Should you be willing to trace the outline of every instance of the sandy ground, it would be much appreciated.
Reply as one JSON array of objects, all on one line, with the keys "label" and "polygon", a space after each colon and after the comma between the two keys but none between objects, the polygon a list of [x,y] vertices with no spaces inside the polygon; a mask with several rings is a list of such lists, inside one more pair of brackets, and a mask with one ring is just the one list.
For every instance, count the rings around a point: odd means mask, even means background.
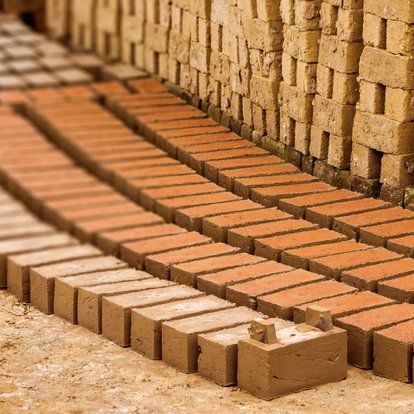
[{"label": "sandy ground", "polygon": [[0,290],[0,413],[30,412],[49,413],[170,413],[323,413],[414,413],[414,386],[399,383],[373,376],[371,372],[350,368],[348,380],[339,383],[326,385],[315,389],[268,402],[261,401],[235,388],[222,388],[202,379],[197,375],[187,375],[180,373],[161,362],[150,361],[128,349],[123,349],[104,339],[80,327],[71,325],[56,317],[43,315],[29,306],[20,305],[9,293]]}]

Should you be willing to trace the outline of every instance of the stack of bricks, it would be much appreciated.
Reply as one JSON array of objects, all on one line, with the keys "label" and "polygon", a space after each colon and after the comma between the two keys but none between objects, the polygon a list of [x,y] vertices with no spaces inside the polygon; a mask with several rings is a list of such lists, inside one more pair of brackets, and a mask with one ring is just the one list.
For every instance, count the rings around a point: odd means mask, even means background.
[{"label": "stack of bricks", "polygon": [[168,46],[171,18],[171,0],[149,0],[145,2],[145,23],[144,34],[145,38],[144,49],[144,64],[142,68],[153,74],[157,74],[166,79],[168,76]]},{"label": "stack of bricks", "polygon": [[[313,106],[313,122],[311,134],[310,154],[319,160],[326,161],[329,165],[341,170],[349,170],[352,144],[352,127],[355,114],[355,106],[359,98],[359,89],[357,80],[359,68],[359,61],[363,47],[362,38],[363,16],[363,0],[355,0],[344,2],[336,0],[323,0],[321,7],[321,26],[322,32],[319,49],[319,58],[317,68],[316,94]],[[319,171],[323,171],[322,167]]]},{"label": "stack of bricks", "polygon": [[70,4],[69,0],[46,0],[46,15],[48,34],[51,38],[61,40],[65,40],[69,34],[70,20]]},{"label": "stack of bricks", "polygon": [[102,57],[110,61],[115,61],[119,59],[121,50],[120,45],[120,17],[121,5],[120,0],[97,0],[96,11],[96,29],[95,33],[96,41],[96,52]]},{"label": "stack of bricks", "polygon": [[144,62],[144,25],[145,5],[143,1],[138,1],[122,0],[121,9],[121,58],[124,63],[134,65],[140,68],[143,68]]},{"label": "stack of bricks", "polygon": [[284,144],[295,149],[301,154],[308,155],[309,151],[313,109],[312,105],[316,88],[316,72],[318,59],[319,43],[321,33],[319,23],[320,0],[282,0],[281,5],[281,13],[284,26],[284,43],[282,61],[282,68],[283,80],[280,85],[279,103],[280,107],[280,141]]},{"label": "stack of bricks", "polygon": [[[70,42],[72,47],[76,50],[90,51],[94,49],[95,41],[95,17],[94,12],[96,8],[95,0],[71,0],[71,11]],[[49,20],[47,24],[51,24]]]},{"label": "stack of bricks", "polygon": [[354,122],[352,160],[351,169],[352,173],[365,179],[372,186],[382,184],[381,198],[402,203],[403,198],[403,188],[414,183],[414,178],[408,165],[414,159],[414,111],[413,107],[414,79],[413,73],[414,21],[414,11],[412,2],[397,2],[390,0],[366,0],[364,7],[364,25],[363,36],[365,47],[361,56],[360,69],[360,97]]}]

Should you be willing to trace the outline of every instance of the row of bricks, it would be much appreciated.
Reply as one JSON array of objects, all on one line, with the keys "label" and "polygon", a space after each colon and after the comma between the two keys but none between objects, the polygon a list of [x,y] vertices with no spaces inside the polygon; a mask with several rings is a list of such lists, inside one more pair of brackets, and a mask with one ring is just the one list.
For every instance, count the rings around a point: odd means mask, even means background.
[{"label": "row of bricks", "polygon": [[[17,280],[24,280],[30,287],[32,304],[47,314],[54,313],[74,324],[78,323],[96,333],[101,334],[122,346],[130,346],[150,359],[161,359],[184,372],[197,372],[221,385],[236,385],[238,374],[242,380],[244,376],[238,372],[238,366],[245,366],[245,360],[237,352],[239,342],[250,338],[249,330],[251,321],[266,317],[259,313],[212,296],[207,296],[194,289],[154,278],[147,273],[127,268],[127,264],[109,256],[105,258],[99,250],[89,245],[81,245],[68,235],[54,231],[51,227],[38,222],[32,215],[4,193],[0,193],[0,206],[5,213],[0,220],[0,228],[17,229],[10,226],[10,219],[20,218],[37,223],[39,230],[37,237],[28,237],[31,228],[23,220],[20,225],[22,232],[20,237],[15,234],[3,235],[9,245],[8,253],[1,258],[7,261],[7,279],[11,289]],[[306,353],[309,328],[320,339],[329,337],[333,334],[341,335],[339,329],[329,334],[305,325],[297,325],[276,318],[268,321],[275,327],[279,339],[278,344],[289,346],[289,335],[295,335]],[[282,393],[312,386],[313,379],[302,380],[300,387],[294,382],[279,388]],[[344,342],[342,339],[341,360],[338,364],[338,381],[346,375],[346,362]],[[45,234],[41,233],[39,227],[43,225]]]},{"label": "row of bricks", "polygon": [[[198,266],[196,265],[206,266],[206,270],[205,270],[201,272],[206,272],[210,271],[211,273],[213,259],[204,263],[191,262],[189,266]],[[315,288],[328,288],[329,286],[330,285],[323,284],[321,285],[315,286]],[[281,307],[282,309],[282,314],[284,310],[285,312],[284,317],[285,315],[285,317],[289,315],[289,309],[286,309]],[[187,261],[189,260],[189,257],[184,254],[188,252],[185,252],[183,249],[181,252]],[[305,289],[302,289],[302,294],[300,290],[297,292],[300,297],[301,293],[303,296],[303,292]],[[328,292],[327,295],[332,295],[332,292]],[[295,294],[295,290],[293,293],[291,289],[290,293]],[[176,253],[172,253],[171,255],[170,253],[170,257],[175,254]],[[366,300],[366,297],[365,300],[362,296],[362,301]],[[162,271],[165,272],[165,266]],[[164,239],[165,242],[167,242],[167,239]],[[171,242],[173,240],[169,240],[171,244]],[[306,291],[309,291],[309,289],[306,289]],[[348,300],[351,299],[349,296]],[[274,309],[271,311],[275,312]],[[190,270],[189,274],[190,272],[194,270]],[[351,303],[348,303],[348,307],[349,305]],[[166,255],[168,256],[168,252]],[[165,278],[165,274],[164,272],[164,276]],[[272,279],[276,279],[275,277]],[[234,263],[233,265],[230,266],[234,266]],[[150,262],[150,261],[151,260],[147,261]],[[185,262],[184,265],[186,265]],[[278,299],[281,300],[281,298]],[[154,241],[153,239],[152,242]],[[194,257],[193,260],[195,259]]]},{"label": "row of bricks", "polygon": [[[21,247],[12,252],[15,256],[9,257],[8,266],[11,277],[15,279],[19,272],[30,276],[33,303],[48,314],[54,310],[56,314],[76,323],[77,321],[95,332],[102,332],[120,345],[128,345],[130,332],[129,317],[132,322],[132,345],[146,355],[155,358],[161,357],[162,343],[160,336],[162,321],[174,319],[175,315],[188,315],[189,310],[200,312],[200,301],[209,303],[214,309],[224,302],[210,297],[198,300],[190,305],[188,301],[182,304],[177,302],[160,306],[152,310],[143,310],[141,315],[139,310],[130,311],[143,303],[147,305],[164,299],[173,293],[175,300],[179,290],[199,296],[192,288],[171,287],[171,282],[153,280],[139,272],[122,269],[126,265],[113,258],[80,260],[56,264],[51,263],[68,260],[70,256],[59,256],[59,244],[53,251],[53,260],[49,251],[27,254],[26,247]],[[219,370],[214,369],[224,361],[235,361],[235,345],[240,338],[247,335],[247,326],[228,330],[224,346],[219,332],[215,335],[207,332],[217,329],[217,316],[220,320],[219,328],[228,327],[228,318],[224,323],[220,312],[212,318],[199,317],[178,323],[184,332],[174,326],[167,325],[166,332],[173,332],[175,338],[179,335],[179,345],[191,335],[193,344],[201,344],[200,370],[206,369],[206,375],[219,383],[226,384],[233,383],[235,376],[234,365],[226,364]],[[342,305],[342,315],[376,307],[389,305],[393,302],[366,292],[359,295],[342,295],[339,302],[331,298],[331,302],[338,310]],[[187,353],[178,353],[174,345],[172,353],[166,348],[166,360],[171,364],[189,373],[196,369],[198,352],[193,345]],[[397,305],[398,316],[391,321],[387,319],[387,326],[405,317],[405,305]],[[43,249],[39,240],[31,240],[25,245]],[[291,293],[300,297],[300,291],[291,288]],[[369,346],[363,348],[364,355],[370,355]],[[108,274],[104,268],[119,269]],[[364,333],[371,338],[374,328]],[[151,328],[146,325],[140,325],[143,317]],[[148,313],[156,316],[154,322],[148,317]],[[138,340],[140,334],[148,341]],[[275,265],[282,266],[268,261],[267,266]],[[193,341],[200,335],[198,343]],[[107,295],[113,299],[104,299]],[[26,254],[15,255],[24,251]],[[324,289],[329,286],[318,286]],[[349,329],[355,327],[351,323]],[[248,323],[248,318],[242,320]],[[382,321],[376,326],[381,326]]]},{"label": "row of bricks", "polygon": [[[411,259],[400,259],[400,256],[378,249],[369,249],[369,246],[351,241],[339,243],[333,243],[345,239],[338,234],[318,229],[306,222],[294,220],[287,215],[272,209],[263,209],[253,203],[237,200],[231,201],[227,198],[217,200],[217,196],[229,196],[221,193],[203,196],[205,207],[190,207],[191,203],[200,204],[197,195],[190,197],[179,197],[179,190],[187,191],[189,187],[183,178],[198,179],[185,166],[175,166],[155,168],[139,171],[133,169],[124,171],[135,178],[129,182],[130,191],[126,193],[142,203],[137,195],[150,192],[170,192],[172,198],[166,198],[165,202],[176,203],[177,208],[172,211],[175,222],[190,230],[198,230],[218,241],[223,241],[250,253],[256,253],[267,258],[280,260],[284,263],[318,272],[331,277],[340,278],[363,289],[376,290],[378,281],[408,274],[412,271]],[[115,253],[118,244],[129,237],[128,231],[116,234],[106,234],[101,237],[101,246]],[[368,273],[356,268],[357,276],[352,273],[353,268],[398,259],[396,263],[390,264],[389,268],[396,271],[385,271],[379,266],[366,268],[377,271]],[[410,301],[410,277],[402,279],[402,286],[407,286],[407,291],[400,291],[396,298],[401,299],[401,294]],[[125,252],[123,256],[143,265],[143,258],[137,253]],[[59,115],[59,111],[53,110],[50,115],[45,108],[47,119],[61,118],[54,122],[67,122],[66,118]],[[75,157],[91,157],[86,148],[81,148],[82,156],[74,149]],[[192,187],[206,188],[206,192],[214,193],[214,187],[203,184]],[[178,171],[176,176],[163,178],[163,174],[175,174],[174,169]],[[141,179],[152,174],[162,176],[157,178]],[[214,290],[223,292],[223,286],[215,286]],[[180,209],[180,202],[187,203],[187,208]],[[186,283],[195,284],[195,280],[187,278]],[[145,190],[146,186],[160,188]],[[363,276],[362,280],[358,278],[358,272]],[[326,257],[330,253],[337,256]],[[170,213],[165,219],[172,218]],[[59,139],[59,133],[54,135]],[[201,280],[196,283],[204,284]],[[67,139],[69,134],[64,134]],[[172,187],[162,188],[169,185]]]}]

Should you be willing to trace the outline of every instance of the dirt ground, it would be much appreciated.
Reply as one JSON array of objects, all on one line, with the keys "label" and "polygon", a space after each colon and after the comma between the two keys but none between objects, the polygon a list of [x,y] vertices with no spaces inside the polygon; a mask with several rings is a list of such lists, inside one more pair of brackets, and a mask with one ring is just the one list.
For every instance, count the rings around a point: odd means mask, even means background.
[{"label": "dirt ground", "polygon": [[201,413],[335,413],[414,413],[414,386],[399,383],[374,376],[369,372],[350,368],[348,380],[339,383],[326,385],[315,389],[268,402],[261,401],[235,388],[222,388],[202,379],[197,375],[184,375],[162,363],[149,360],[128,349],[123,349],[104,339],[80,327],[71,325],[56,317],[43,315],[29,306],[20,305],[9,293],[0,290],[0,413],[30,412],[35,413]]}]

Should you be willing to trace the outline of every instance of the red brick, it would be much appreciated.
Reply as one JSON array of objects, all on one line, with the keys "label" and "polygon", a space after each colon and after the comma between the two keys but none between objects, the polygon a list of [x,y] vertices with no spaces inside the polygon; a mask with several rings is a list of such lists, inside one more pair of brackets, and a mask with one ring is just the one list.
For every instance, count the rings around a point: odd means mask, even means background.
[{"label": "red brick", "polygon": [[345,241],[326,244],[306,247],[282,251],[281,262],[288,265],[298,268],[309,269],[309,260],[322,257],[349,252],[370,249],[374,247],[356,242],[353,240],[349,240]]},{"label": "red brick", "polygon": [[360,199],[365,197],[359,193],[341,189],[342,190],[335,190],[327,192],[283,199],[279,201],[279,208],[293,215],[298,218],[305,218],[306,210],[310,208],[338,202],[342,202],[347,200]]},{"label": "red brick", "polygon": [[238,249],[219,243],[212,243],[210,244],[201,246],[191,247],[151,256],[146,257],[145,262],[145,270],[154,276],[165,279],[170,279],[170,267],[173,265],[211,257],[222,256],[237,253]]},{"label": "red brick", "polygon": [[403,259],[393,260],[393,261],[366,266],[342,272],[342,281],[346,283],[354,286],[360,290],[368,290],[376,292],[378,287],[378,282],[396,278],[406,275],[414,273],[414,260],[407,258],[401,258]]},{"label": "red brick", "polygon": [[135,79],[127,81],[128,87],[134,91],[140,93],[161,93],[167,91],[166,87],[160,82],[154,79],[150,78],[146,78],[142,79]]},{"label": "red brick", "polygon": [[414,257],[414,235],[411,235],[402,237],[392,239],[387,242],[386,246],[388,249],[393,251],[404,255],[410,257]]},{"label": "red brick", "polygon": [[124,243],[135,241],[161,237],[184,233],[187,231],[173,224],[160,224],[158,225],[144,226],[131,228],[126,230],[122,230],[100,233],[96,238],[96,244],[104,253],[117,256],[119,253],[120,245]]},{"label": "red brick", "polygon": [[378,283],[378,293],[384,296],[391,298],[400,302],[414,303],[414,272],[407,276],[398,278],[391,280],[386,281]]},{"label": "red brick", "polygon": [[161,123],[173,121],[188,120],[206,118],[206,114],[193,107],[189,107],[185,106],[185,110],[171,111],[165,112],[153,113],[139,116],[139,123],[147,125],[150,130],[154,123]]},{"label": "red brick", "polygon": [[251,199],[267,207],[271,207],[278,206],[280,200],[301,195],[306,195],[330,191],[334,188],[322,182],[320,182],[280,186],[253,189],[251,192]]},{"label": "red brick", "polygon": [[348,362],[360,368],[367,369],[372,368],[373,362],[373,332],[390,327],[399,323],[414,319],[414,305],[410,304],[398,304],[362,312],[341,318],[336,321],[337,326],[348,331]]},{"label": "red brick", "polygon": [[289,289],[314,283],[324,279],[323,277],[303,270],[294,270],[269,276],[226,287],[226,298],[238,305],[244,305],[256,309],[260,300],[263,295],[273,294],[277,292],[289,292]]},{"label": "red brick", "polygon": [[253,254],[255,249],[255,240],[261,238],[272,236],[278,236],[299,232],[303,232],[315,229],[317,227],[311,223],[301,220],[290,219],[286,220],[282,220],[277,222],[271,222],[253,225],[239,228],[229,229],[227,235],[228,243],[233,246],[241,248],[243,251]]},{"label": "red brick", "polygon": [[218,175],[218,184],[222,186],[232,192],[234,188],[234,181],[235,179],[251,177],[261,177],[278,175],[295,173],[299,171],[298,168],[290,164],[284,163],[276,163],[278,164],[264,165],[248,168],[240,168],[228,170],[219,170]]},{"label": "red brick", "polygon": [[306,219],[327,228],[332,228],[334,218],[342,216],[351,215],[364,212],[372,212],[379,209],[385,209],[391,205],[382,201],[369,198],[366,199],[346,201],[344,202],[321,206],[307,209],[306,214]]},{"label": "red brick", "polygon": [[156,200],[157,201],[186,196],[219,193],[225,190],[213,183],[205,183],[207,184],[202,184],[170,187],[162,189],[153,189],[145,190],[141,193],[140,202],[142,206],[148,210],[154,210]]},{"label": "red brick", "polygon": [[258,310],[268,315],[273,317],[275,316],[291,320],[293,317],[293,308],[296,306],[316,301],[322,299],[348,294],[356,291],[357,289],[335,281],[321,281],[313,284],[292,288],[288,290],[275,293],[264,296],[258,297]]},{"label": "red brick", "polygon": [[297,233],[263,238],[255,240],[255,254],[268,259],[280,261],[281,254],[284,250],[315,245],[320,245],[332,242],[336,242],[346,240],[345,236],[339,234],[326,229],[316,229]]},{"label": "red brick", "polygon": [[403,382],[412,382],[414,372],[413,368],[414,344],[414,321],[411,320],[374,333],[373,337],[374,355],[374,374]]},{"label": "red brick", "polygon": [[217,242],[227,242],[227,233],[229,229],[248,226],[255,224],[278,221],[290,218],[291,216],[276,209],[261,209],[259,210],[245,211],[217,216],[203,219],[202,228],[202,233],[210,237]]},{"label": "red brick", "polygon": [[321,300],[294,307],[294,320],[297,324],[306,322],[306,311],[309,306],[319,306],[329,310],[334,320],[346,316],[363,311],[382,307],[396,303],[390,299],[371,292],[357,292],[355,293],[349,294]]},{"label": "red brick", "polygon": [[371,225],[407,220],[414,217],[413,213],[405,209],[398,207],[392,208],[352,215],[344,217],[339,217],[334,219],[332,229],[346,235],[351,238],[358,238],[360,228]]},{"label": "red brick", "polygon": [[184,284],[195,287],[197,286],[197,280],[198,276],[216,271],[224,270],[259,263],[264,261],[264,259],[243,253],[238,253],[231,255],[199,260],[172,266],[170,272],[172,281],[182,284]]},{"label": "red brick", "polygon": [[274,186],[298,185],[310,182],[317,181],[317,178],[305,173],[299,173],[287,174],[268,176],[259,177],[241,178],[234,179],[234,193],[245,198],[251,198],[251,192],[259,188],[263,188],[270,187],[274,188]]},{"label": "red brick", "polygon": [[407,220],[403,222],[393,223],[389,223],[372,226],[365,227],[360,230],[360,240],[365,243],[371,244],[377,246],[386,246],[388,240],[401,237],[410,235],[414,233],[414,220]]},{"label": "red brick", "polygon": [[235,212],[264,209],[263,207],[249,200],[239,200],[226,203],[213,204],[202,206],[193,207],[177,210],[175,216],[175,220],[176,224],[189,230],[195,230],[201,233],[202,229],[202,223],[205,218],[217,216],[217,215]]},{"label": "red brick", "polygon": [[340,280],[342,276],[342,272],[364,266],[391,261],[401,258],[402,256],[382,248],[376,248],[372,249],[339,254],[331,256],[313,259],[310,260],[309,267],[310,270],[327,276],[333,278]]},{"label": "red brick", "polygon": [[213,204],[230,202],[231,201],[241,200],[241,198],[231,193],[224,191],[211,194],[205,194],[181,197],[159,200],[155,201],[155,212],[164,218],[168,222],[174,222],[175,211],[179,209]]},{"label": "red brick", "polygon": [[262,278],[266,276],[274,275],[280,273],[285,273],[293,269],[289,267],[273,261],[266,261],[257,264],[221,271],[200,276],[197,279],[197,288],[202,291],[208,294],[213,294],[219,297],[224,298],[226,295],[226,288],[229,286],[256,279]]},{"label": "red brick", "polygon": [[241,158],[235,158],[219,160],[215,160],[206,162],[204,166],[204,174],[206,178],[213,182],[218,182],[218,175],[219,171],[252,167],[259,167],[261,166],[278,164],[284,162],[279,158],[268,153],[261,156]]}]

